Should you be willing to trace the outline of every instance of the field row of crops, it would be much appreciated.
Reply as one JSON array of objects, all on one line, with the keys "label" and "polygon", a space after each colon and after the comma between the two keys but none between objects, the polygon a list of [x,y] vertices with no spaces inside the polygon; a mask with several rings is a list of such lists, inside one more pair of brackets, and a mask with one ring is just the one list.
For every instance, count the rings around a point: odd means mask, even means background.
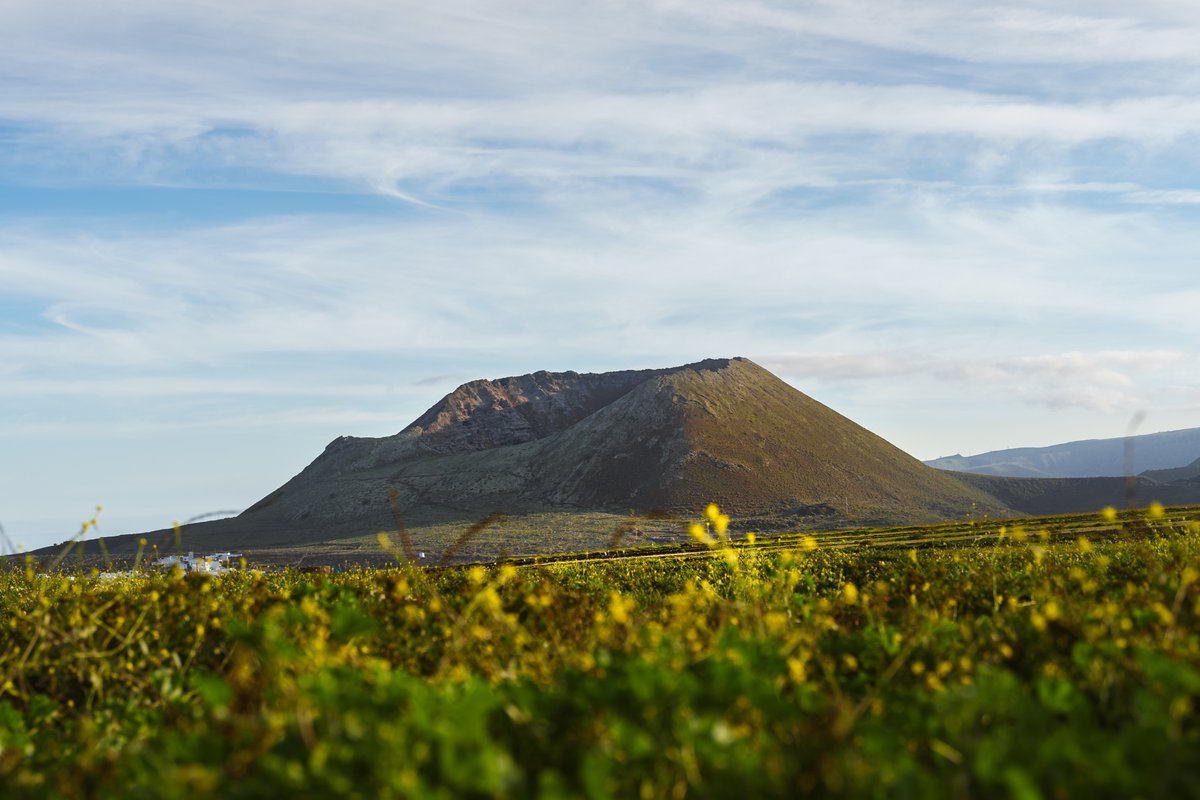
[{"label": "field row of crops", "polygon": [[0,574],[0,783],[5,797],[256,797],[281,795],[359,797],[587,797],[793,796],[797,793],[967,797],[1194,796],[1200,783],[1200,633],[1200,509],[1154,510],[1078,518],[918,529],[861,547],[862,532],[725,543],[719,514],[699,523],[712,547],[701,557],[618,558],[428,570],[406,567],[325,575],[237,572],[215,578],[164,574],[109,581],[16,569]]},{"label": "field row of crops", "polygon": [[[934,524],[760,535],[728,528],[722,544],[731,548],[752,547],[757,551],[903,547],[922,549],[932,547],[986,546],[1004,540],[1049,542],[1057,539],[1082,537],[1097,541],[1126,535],[1151,521],[1160,525],[1184,525],[1196,518],[1195,508],[1186,507],[1166,508],[1154,503],[1143,513],[1119,513],[1110,507],[1097,514],[1069,514],[1029,519],[995,520],[976,520]],[[698,524],[704,532],[683,543],[620,547],[620,536],[614,536],[612,546],[603,550],[581,553],[565,553],[506,559],[508,563],[521,566],[630,558],[679,557],[708,557],[711,553],[711,538],[719,538],[707,513]],[[403,551],[393,543],[391,548],[396,560],[404,560]]]}]

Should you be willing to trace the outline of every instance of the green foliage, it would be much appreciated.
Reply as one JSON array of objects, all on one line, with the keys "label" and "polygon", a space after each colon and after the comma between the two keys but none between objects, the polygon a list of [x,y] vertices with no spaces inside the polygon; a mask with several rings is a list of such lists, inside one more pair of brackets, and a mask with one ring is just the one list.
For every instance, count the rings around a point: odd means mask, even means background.
[{"label": "green foliage", "polygon": [[733,543],[717,538],[712,550],[648,558],[423,570],[407,567],[326,575],[239,572],[208,579],[165,574],[105,581],[86,576],[0,573],[0,786],[5,797],[625,797],[850,795],[971,797],[1194,796],[1200,783],[1200,634],[1200,527],[1185,514],[1096,519],[1108,539],[1057,538],[994,526],[926,548],[825,546],[810,537]]}]

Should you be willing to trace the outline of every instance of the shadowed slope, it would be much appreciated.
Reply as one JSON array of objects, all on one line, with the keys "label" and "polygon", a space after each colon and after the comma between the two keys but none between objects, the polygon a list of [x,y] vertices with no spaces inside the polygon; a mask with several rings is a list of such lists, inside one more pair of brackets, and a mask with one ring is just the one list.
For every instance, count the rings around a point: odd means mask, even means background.
[{"label": "shadowed slope", "polygon": [[[248,509],[248,513],[264,510],[279,500],[324,479],[335,479],[390,464],[397,464],[433,456],[472,453],[534,441],[566,429],[651,378],[671,371],[670,369],[623,371],[595,374],[537,372],[530,375],[468,382],[449,394],[395,436],[377,438],[339,437],[311,464],[288,483]],[[713,362],[699,362],[701,368]]]},{"label": "shadowed slope", "polygon": [[[1129,500],[1127,479],[1118,477],[1069,478],[1023,478],[964,473],[947,473],[956,477],[963,483],[990,494],[1011,508],[1023,513],[1037,516],[1046,515],[1096,512],[1106,507],[1123,508]],[[1200,483],[1194,479],[1168,483],[1162,483],[1138,476],[1134,481],[1133,499],[1138,506],[1157,501],[1165,505],[1185,505],[1200,504]]]}]

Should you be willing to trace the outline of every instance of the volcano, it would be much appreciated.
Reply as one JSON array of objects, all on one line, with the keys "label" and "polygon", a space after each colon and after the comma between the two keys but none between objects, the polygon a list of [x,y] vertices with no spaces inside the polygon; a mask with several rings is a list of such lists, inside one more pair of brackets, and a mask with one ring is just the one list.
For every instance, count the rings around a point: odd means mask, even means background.
[{"label": "volcano", "polygon": [[397,435],[380,438],[339,438],[295,478],[248,509],[240,519],[313,527],[380,529],[390,524],[394,503],[411,522],[500,511],[508,514],[567,509],[641,513],[693,513],[714,501],[736,516],[775,515],[793,524],[808,516],[845,524],[928,522],[1006,511],[995,499],[917,461],[891,444],[799,391],[746,358],[708,360],[669,369],[586,374],[537,372],[532,375],[470,382],[453,391]]},{"label": "volcano", "polygon": [[[556,526],[570,528],[590,514],[673,519],[692,518],[710,502],[716,502],[740,524],[758,530],[913,524],[1015,513],[991,494],[924,464],[745,358],[707,360],[674,368],[589,374],[543,372],[461,385],[396,435],[377,438],[339,437],[299,474],[235,518],[184,526],[191,546],[247,551],[367,539],[380,531],[395,530],[401,520],[412,528],[470,522],[499,511],[511,520],[554,518]],[[523,550],[562,549],[553,529]],[[572,547],[600,546],[587,538]]]}]

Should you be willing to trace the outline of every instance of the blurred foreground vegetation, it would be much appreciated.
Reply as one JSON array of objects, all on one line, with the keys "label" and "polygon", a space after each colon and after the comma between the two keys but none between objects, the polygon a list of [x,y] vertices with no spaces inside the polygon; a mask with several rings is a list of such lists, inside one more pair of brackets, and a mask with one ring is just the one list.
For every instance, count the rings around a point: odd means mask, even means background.
[{"label": "blurred foreground vegetation", "polygon": [[732,547],[718,537],[727,522],[714,513],[695,535],[713,540],[710,554],[430,570],[405,567],[326,575],[242,572],[215,577],[162,574],[108,580],[14,569],[0,574],[0,794],[6,798],[85,797],[789,797],[797,795],[995,797],[1194,797],[1200,795],[1200,588],[1200,511],[1148,511],[1079,519],[1091,538],[1043,534],[1036,519],[1019,528],[980,525],[980,538],[929,546],[832,548],[813,537]]}]

